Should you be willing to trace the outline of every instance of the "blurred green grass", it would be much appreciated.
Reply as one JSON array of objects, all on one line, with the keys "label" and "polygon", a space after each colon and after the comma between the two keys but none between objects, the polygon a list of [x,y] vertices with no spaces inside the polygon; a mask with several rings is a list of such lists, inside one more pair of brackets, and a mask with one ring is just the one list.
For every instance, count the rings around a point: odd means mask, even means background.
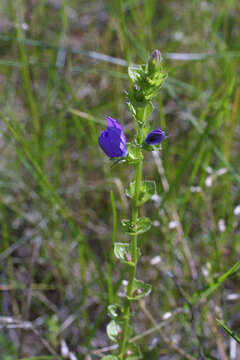
[{"label": "blurred green grass", "polygon": [[[97,142],[98,134],[105,126],[105,117],[109,114],[125,125],[127,136],[131,137],[132,123],[126,107],[124,91],[128,89],[127,62],[142,63],[155,47],[162,51],[169,74],[168,80],[156,102],[156,109],[152,118],[152,126],[162,127],[169,136],[159,157],[148,155],[144,171],[148,179],[156,179],[159,197],[143,210],[154,222],[153,230],[141,239],[143,256],[138,271],[142,278],[153,285],[153,292],[145,304],[155,320],[160,324],[165,313],[183,309],[164,329],[164,334],[196,359],[200,356],[207,358],[228,359],[232,345],[228,336],[217,325],[216,318],[222,319],[233,331],[239,329],[239,274],[229,277],[211,292],[212,285],[239,260],[239,216],[234,215],[234,210],[239,203],[239,101],[240,95],[239,78],[240,38],[238,27],[240,6],[238,1],[160,1],[98,1],[56,0],[26,1],[2,0],[0,7],[0,75],[1,132],[0,143],[1,159],[0,196],[1,268],[0,289],[1,315],[33,322],[52,350],[61,353],[61,341],[65,340],[69,348],[79,359],[108,344],[105,332],[107,320],[106,312],[109,296],[109,272],[113,271],[113,287],[115,292],[121,290],[121,281],[128,277],[119,263],[107,264],[111,247],[113,217],[110,191],[113,191],[119,220],[128,214],[128,203],[123,191],[132,178],[132,169],[111,166],[99,149]],[[0,344],[3,359],[49,355],[49,349],[33,331],[10,329],[3,325],[4,339]],[[158,359],[185,358],[162,340],[161,334],[157,332],[140,339],[145,358]],[[136,304],[134,321],[139,335],[154,325]],[[198,54],[195,60],[181,60],[181,54]],[[54,315],[58,321],[54,329],[49,325]],[[118,228],[117,241],[126,240]],[[8,346],[9,339],[16,347]]]}]

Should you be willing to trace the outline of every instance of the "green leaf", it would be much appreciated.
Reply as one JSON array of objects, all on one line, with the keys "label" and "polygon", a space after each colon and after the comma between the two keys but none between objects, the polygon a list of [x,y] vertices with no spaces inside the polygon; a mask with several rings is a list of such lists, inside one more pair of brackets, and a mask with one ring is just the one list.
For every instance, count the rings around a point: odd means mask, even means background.
[{"label": "green leaf", "polygon": [[119,336],[121,333],[121,328],[119,324],[114,320],[112,320],[107,326],[106,330],[107,332],[108,338],[114,342],[118,342],[119,338]]},{"label": "green leaf", "polygon": [[[139,196],[138,200],[138,204],[139,206],[141,205],[150,199],[156,192],[156,185],[155,181],[152,181],[146,180],[141,182]],[[135,181],[133,182],[131,182],[128,189],[126,189],[126,195],[132,199],[134,198],[135,192]]]},{"label": "green leaf", "polygon": [[141,66],[137,65],[130,65],[128,68],[128,74],[130,78],[133,82],[138,82],[140,80],[141,74]]},{"label": "green leaf", "polygon": [[108,356],[104,356],[103,358],[100,359],[103,360],[118,360],[118,357],[110,355],[106,355]]},{"label": "green leaf", "polygon": [[143,157],[142,152],[140,147],[133,143],[128,143],[127,146],[128,155],[127,156],[125,159],[125,161],[129,164],[135,164],[139,162],[139,161],[143,159]]},{"label": "green leaf", "polygon": [[192,305],[196,304],[199,301],[203,298],[207,298],[209,296],[218,289],[227,278],[236,274],[240,269],[240,261],[237,262],[237,263],[232,266],[229,270],[224,273],[214,281],[208,285],[208,287],[193,294],[193,295],[189,300]]},{"label": "green leaf", "polygon": [[135,119],[136,117],[136,110],[134,105],[130,102],[128,102],[127,105],[130,112]]},{"label": "green leaf", "polygon": [[133,286],[133,291],[132,296],[127,296],[128,300],[133,301],[138,300],[143,297],[144,297],[150,294],[152,287],[151,285],[144,282],[140,280],[134,279]]},{"label": "green leaf", "polygon": [[140,123],[144,123],[150,116],[152,113],[154,109],[154,107],[151,101],[150,102],[146,102],[148,103],[144,106],[138,107],[136,107],[136,118]]},{"label": "green leaf", "polygon": [[144,82],[144,86],[143,90],[145,99],[148,100],[152,99],[155,95],[156,96],[163,84],[167,77],[167,73],[166,72],[162,70],[159,70],[151,74],[147,74],[147,79],[145,83]]},{"label": "green leaf", "polygon": [[141,124],[143,124],[150,116],[154,110],[154,106],[152,102],[150,101],[145,101],[141,102],[135,101],[133,101],[128,103],[128,107],[130,112],[135,119]]},{"label": "green leaf", "polygon": [[[131,249],[129,244],[125,243],[120,243],[116,242],[114,246],[114,253],[117,259],[126,264],[131,266],[135,266],[135,265],[131,260]],[[140,254],[140,250],[138,247],[137,251],[137,255],[139,258]]]},{"label": "green leaf", "polygon": [[217,319],[216,319],[217,321],[222,327],[236,342],[240,344],[240,338],[236,335],[235,334],[231,329],[227,327],[228,326],[224,324],[221,320]]},{"label": "green leaf", "polygon": [[150,85],[158,89],[160,88],[163,83],[166,79],[167,77],[167,73],[164,71],[160,70],[156,72],[155,72],[153,76],[148,80]]},{"label": "green leaf", "polygon": [[125,359],[128,360],[138,360],[142,359],[142,355],[139,347],[133,344],[128,344],[127,349],[126,347]]},{"label": "green leaf", "polygon": [[120,226],[122,230],[123,231],[127,234],[132,236],[141,234],[147,231],[151,228],[151,222],[149,218],[145,217],[141,217],[137,219],[136,225],[133,224],[131,220],[123,219],[121,222]]},{"label": "green leaf", "polygon": [[108,314],[112,319],[116,319],[121,313],[121,308],[119,304],[112,304],[108,306]]},{"label": "green leaf", "polygon": [[132,100],[143,101],[143,102],[151,100],[155,96],[156,96],[158,92],[162,86],[167,77],[167,73],[163,70],[161,62],[157,67],[153,64],[147,64],[139,66],[130,66],[128,72],[131,79],[138,87],[133,87],[132,93],[130,97],[132,102]]}]

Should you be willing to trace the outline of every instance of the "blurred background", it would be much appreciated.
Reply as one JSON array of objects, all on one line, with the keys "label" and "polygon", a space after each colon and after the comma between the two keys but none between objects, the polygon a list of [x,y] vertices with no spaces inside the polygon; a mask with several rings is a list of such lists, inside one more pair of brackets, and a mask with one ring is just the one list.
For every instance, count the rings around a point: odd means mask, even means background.
[{"label": "blurred background", "polygon": [[216,318],[240,335],[239,266],[231,269],[239,260],[240,218],[239,108],[240,94],[239,74],[240,42],[239,23],[240,5],[238,0],[207,1],[199,0],[110,0],[1,0],[0,7],[0,279],[0,360],[33,359],[77,359],[94,360],[101,357],[101,349],[110,345],[104,329],[108,323],[107,310],[112,277],[114,293],[122,294],[122,281],[128,277],[125,267],[110,257],[114,214],[117,210],[118,241],[127,241],[126,236],[119,229],[120,220],[129,216],[129,203],[124,191],[134,176],[134,168],[120,165],[114,167],[98,146],[98,134],[106,127],[105,119],[109,114],[123,124],[128,140],[132,137],[133,124],[125,102],[128,86],[127,63],[144,63],[155,47],[162,52],[168,78],[155,102],[155,110],[151,118],[151,128],[162,127],[168,136],[160,153],[149,153],[145,156],[144,177],[150,180],[156,179],[158,193],[141,211],[153,220],[153,228],[139,239],[143,251],[136,275],[153,286],[152,294],[143,302],[134,305],[135,342],[140,344],[144,359],[159,360],[199,359],[236,360],[240,358],[239,345],[218,325]]}]

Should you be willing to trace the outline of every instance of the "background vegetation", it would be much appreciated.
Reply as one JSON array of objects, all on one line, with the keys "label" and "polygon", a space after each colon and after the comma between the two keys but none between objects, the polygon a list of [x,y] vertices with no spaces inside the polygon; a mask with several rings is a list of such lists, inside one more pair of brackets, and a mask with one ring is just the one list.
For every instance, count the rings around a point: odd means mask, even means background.
[{"label": "background vegetation", "polygon": [[[109,161],[100,150],[97,143],[99,132],[104,129],[106,116],[111,115],[124,125],[127,135],[131,137],[132,123],[125,102],[125,91],[128,87],[127,62],[143,63],[154,48],[159,48],[163,54],[169,77],[157,101],[152,120],[153,127],[161,127],[169,135],[160,154],[149,154],[144,171],[148,179],[157,179],[158,195],[143,210],[153,221],[154,228],[141,238],[143,256],[138,268],[139,277],[153,285],[153,292],[146,302],[136,305],[134,319],[138,335],[134,339],[141,344],[144,359],[240,359],[240,350],[233,339],[221,329],[216,320],[220,319],[239,335],[240,321],[239,288],[240,216],[239,111],[240,89],[239,76],[240,40],[239,25],[240,5],[238,0],[207,1],[199,0],[124,0],[101,1],[93,0],[2,0],[0,6],[0,127],[0,313],[0,351],[2,360],[29,359],[98,359],[101,348],[109,345],[105,331],[108,320],[106,312],[111,292],[111,272],[115,292],[121,293],[121,282],[128,277],[120,263],[111,261],[110,255],[113,221],[126,216],[129,210],[128,201],[123,190],[132,178],[132,169],[119,166],[111,168]],[[127,239],[118,227],[118,242]]]}]

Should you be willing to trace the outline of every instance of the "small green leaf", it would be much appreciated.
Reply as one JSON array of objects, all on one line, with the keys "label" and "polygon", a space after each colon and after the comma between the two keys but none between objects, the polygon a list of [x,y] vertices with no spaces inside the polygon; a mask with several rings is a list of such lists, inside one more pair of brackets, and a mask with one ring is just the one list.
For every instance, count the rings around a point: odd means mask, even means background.
[{"label": "small green leaf", "polygon": [[130,78],[133,82],[137,82],[140,79],[141,75],[141,66],[135,65],[130,65],[128,68],[128,74]]},{"label": "small green leaf", "polygon": [[[141,205],[150,199],[156,192],[156,185],[155,181],[152,181],[146,180],[141,182],[140,190],[139,195],[138,203],[139,207]],[[126,195],[132,199],[134,198],[135,192],[135,181],[133,182],[131,182],[129,187],[126,191]]]},{"label": "small green leaf", "polygon": [[[114,253],[117,259],[126,264],[131,266],[135,266],[135,265],[131,260],[131,252],[130,245],[126,243],[120,243],[116,242],[114,246]],[[140,250],[138,247],[137,252],[138,258],[140,255]]]},{"label": "small green leaf", "polygon": [[128,155],[127,156],[125,159],[125,161],[129,164],[135,164],[139,162],[139,161],[143,159],[143,157],[142,152],[140,147],[133,143],[128,143],[127,146]]},{"label": "small green leaf", "polygon": [[144,65],[138,66],[130,66],[128,72],[131,79],[137,86],[134,87],[129,96],[131,102],[134,100],[143,102],[151,100],[155,96],[156,96],[158,92],[162,86],[167,77],[167,73],[163,70],[162,61],[158,64],[149,63]]},{"label": "small green leaf", "polygon": [[116,319],[121,313],[121,309],[119,304],[112,304],[108,306],[108,314],[112,319]]},{"label": "small green leaf", "polygon": [[136,107],[136,118],[140,123],[144,123],[149,117],[152,113],[154,109],[154,107],[151,101],[149,102],[147,102],[146,105],[144,104],[140,107]]},{"label": "small green leaf", "polygon": [[228,326],[224,324],[221,320],[217,319],[216,319],[217,321],[222,327],[236,342],[240,344],[240,339],[231,329],[227,327]]},{"label": "small green leaf", "polygon": [[147,80],[146,82],[143,90],[144,94],[144,98],[147,100],[149,100],[156,96],[163,84],[167,77],[167,73],[161,70],[158,70],[152,74],[148,74],[147,76]]},{"label": "small green leaf", "polygon": [[151,285],[144,282],[140,280],[134,279],[133,286],[133,291],[132,296],[127,296],[128,300],[133,301],[138,300],[141,298],[146,296],[150,294],[152,286]]},{"label": "small green leaf", "polygon": [[103,358],[100,359],[103,360],[118,360],[118,357],[110,355],[106,355],[108,356],[104,356]]},{"label": "small green leaf", "polygon": [[157,88],[161,87],[161,86],[166,79],[167,77],[167,75],[165,71],[159,70],[160,71],[156,71],[152,77],[148,79],[150,85]]},{"label": "small green leaf", "polygon": [[136,117],[136,110],[134,105],[130,102],[128,102],[127,105],[130,112],[135,119]]},{"label": "small green leaf", "polygon": [[152,102],[150,101],[145,101],[141,102],[135,101],[131,101],[133,102],[129,102],[128,105],[129,110],[132,115],[140,124],[144,124],[148,118],[149,118],[152,113],[154,109],[154,106]]},{"label": "small green leaf", "polygon": [[120,325],[114,320],[112,320],[107,326],[106,330],[107,332],[108,338],[114,342],[118,342],[119,338],[119,334],[120,335],[122,331]]},{"label": "small green leaf", "polygon": [[138,360],[142,359],[142,355],[140,350],[139,347],[133,344],[128,344],[127,349],[126,347],[125,359],[128,360]]},{"label": "small green leaf", "polygon": [[120,226],[122,230],[123,231],[127,234],[132,236],[141,234],[147,231],[151,228],[151,222],[149,218],[145,217],[141,217],[137,219],[137,221],[136,225],[133,224],[131,220],[123,219],[121,222]]}]

